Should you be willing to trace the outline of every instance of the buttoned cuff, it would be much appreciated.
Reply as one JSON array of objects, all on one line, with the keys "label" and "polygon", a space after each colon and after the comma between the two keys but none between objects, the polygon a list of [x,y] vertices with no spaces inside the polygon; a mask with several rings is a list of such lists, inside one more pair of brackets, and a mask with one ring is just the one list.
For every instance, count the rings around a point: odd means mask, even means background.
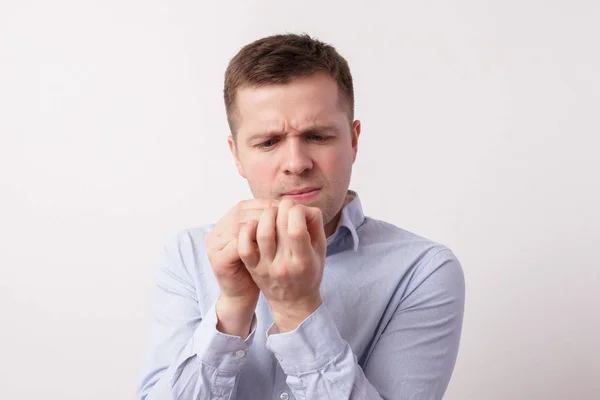
[{"label": "buttoned cuff", "polygon": [[275,355],[286,375],[299,375],[321,369],[328,364],[340,354],[346,346],[346,342],[341,336],[335,324],[324,303],[323,303],[294,330],[286,333],[280,333],[274,323],[267,332],[267,339],[266,346]]},{"label": "buttoned cuff", "polygon": [[209,365],[222,372],[229,372],[236,375],[239,371],[245,360],[254,336],[256,328],[256,315],[253,316],[250,335],[244,340],[238,336],[233,336],[217,331],[217,317],[214,303],[204,316],[202,321],[194,333],[193,338],[194,342],[193,347],[194,351],[199,359],[203,364]]}]

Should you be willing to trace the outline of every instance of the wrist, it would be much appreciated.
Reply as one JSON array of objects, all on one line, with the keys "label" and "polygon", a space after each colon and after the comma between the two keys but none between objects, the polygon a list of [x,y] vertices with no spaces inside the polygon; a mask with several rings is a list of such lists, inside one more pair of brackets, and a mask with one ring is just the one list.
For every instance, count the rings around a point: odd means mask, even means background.
[{"label": "wrist", "polygon": [[245,299],[229,298],[225,296],[220,296],[217,301],[215,308],[217,319],[217,330],[223,333],[234,336],[240,336],[243,340],[247,338],[250,332],[251,326],[255,311],[257,301],[249,300]]},{"label": "wrist", "polygon": [[277,327],[280,333],[284,333],[295,330],[302,322],[318,309],[322,302],[320,295],[309,299],[292,303],[288,302],[286,304],[270,303],[274,323]]}]

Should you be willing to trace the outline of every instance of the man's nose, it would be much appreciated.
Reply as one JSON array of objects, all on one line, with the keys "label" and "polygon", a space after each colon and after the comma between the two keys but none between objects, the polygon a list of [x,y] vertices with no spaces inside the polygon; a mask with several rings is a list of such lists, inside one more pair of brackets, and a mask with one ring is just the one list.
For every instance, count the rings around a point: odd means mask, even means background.
[{"label": "man's nose", "polygon": [[283,164],[285,173],[290,174],[300,175],[313,167],[312,158],[310,157],[309,150],[306,145],[299,137],[298,139],[287,141],[286,146],[287,146],[283,155],[284,157]]}]

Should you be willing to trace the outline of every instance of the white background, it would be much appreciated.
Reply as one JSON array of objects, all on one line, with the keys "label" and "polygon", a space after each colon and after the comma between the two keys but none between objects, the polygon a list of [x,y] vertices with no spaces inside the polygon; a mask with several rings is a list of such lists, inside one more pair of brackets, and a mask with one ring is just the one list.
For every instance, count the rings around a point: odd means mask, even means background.
[{"label": "white background", "polygon": [[228,61],[242,45],[260,37],[279,32],[307,32],[336,46],[350,63],[356,84],[357,117],[364,123],[351,186],[360,193],[366,213],[451,247],[461,260],[467,278],[467,299],[462,346],[446,399],[600,399],[600,282],[599,278],[600,216],[600,2],[596,1],[371,1],[354,5],[345,1],[119,1],[0,1],[0,399],[132,399],[149,322],[149,297],[162,245],[180,229],[215,221],[238,200],[251,196],[245,182],[237,175],[226,144],[227,128],[222,98],[223,74]]}]

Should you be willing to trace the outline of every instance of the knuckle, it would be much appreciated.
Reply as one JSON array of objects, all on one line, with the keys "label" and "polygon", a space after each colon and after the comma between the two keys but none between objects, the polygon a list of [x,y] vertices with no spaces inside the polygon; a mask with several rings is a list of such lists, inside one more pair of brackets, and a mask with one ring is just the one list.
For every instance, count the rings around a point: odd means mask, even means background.
[{"label": "knuckle", "polygon": [[250,248],[249,248],[246,246],[242,246],[242,248],[238,249],[238,253],[241,258],[248,258],[252,256],[253,254],[253,253]]},{"label": "knuckle", "polygon": [[285,266],[287,265],[283,264],[273,270],[273,275],[275,279],[283,280],[289,277],[289,269]]},{"label": "knuckle", "polygon": [[238,220],[241,217],[243,209],[244,201],[240,201],[232,208],[231,213],[231,214],[234,220]]},{"label": "knuckle", "polygon": [[293,229],[292,231],[288,232],[288,235],[290,239],[295,240],[299,240],[304,238],[304,231],[299,229]]}]

